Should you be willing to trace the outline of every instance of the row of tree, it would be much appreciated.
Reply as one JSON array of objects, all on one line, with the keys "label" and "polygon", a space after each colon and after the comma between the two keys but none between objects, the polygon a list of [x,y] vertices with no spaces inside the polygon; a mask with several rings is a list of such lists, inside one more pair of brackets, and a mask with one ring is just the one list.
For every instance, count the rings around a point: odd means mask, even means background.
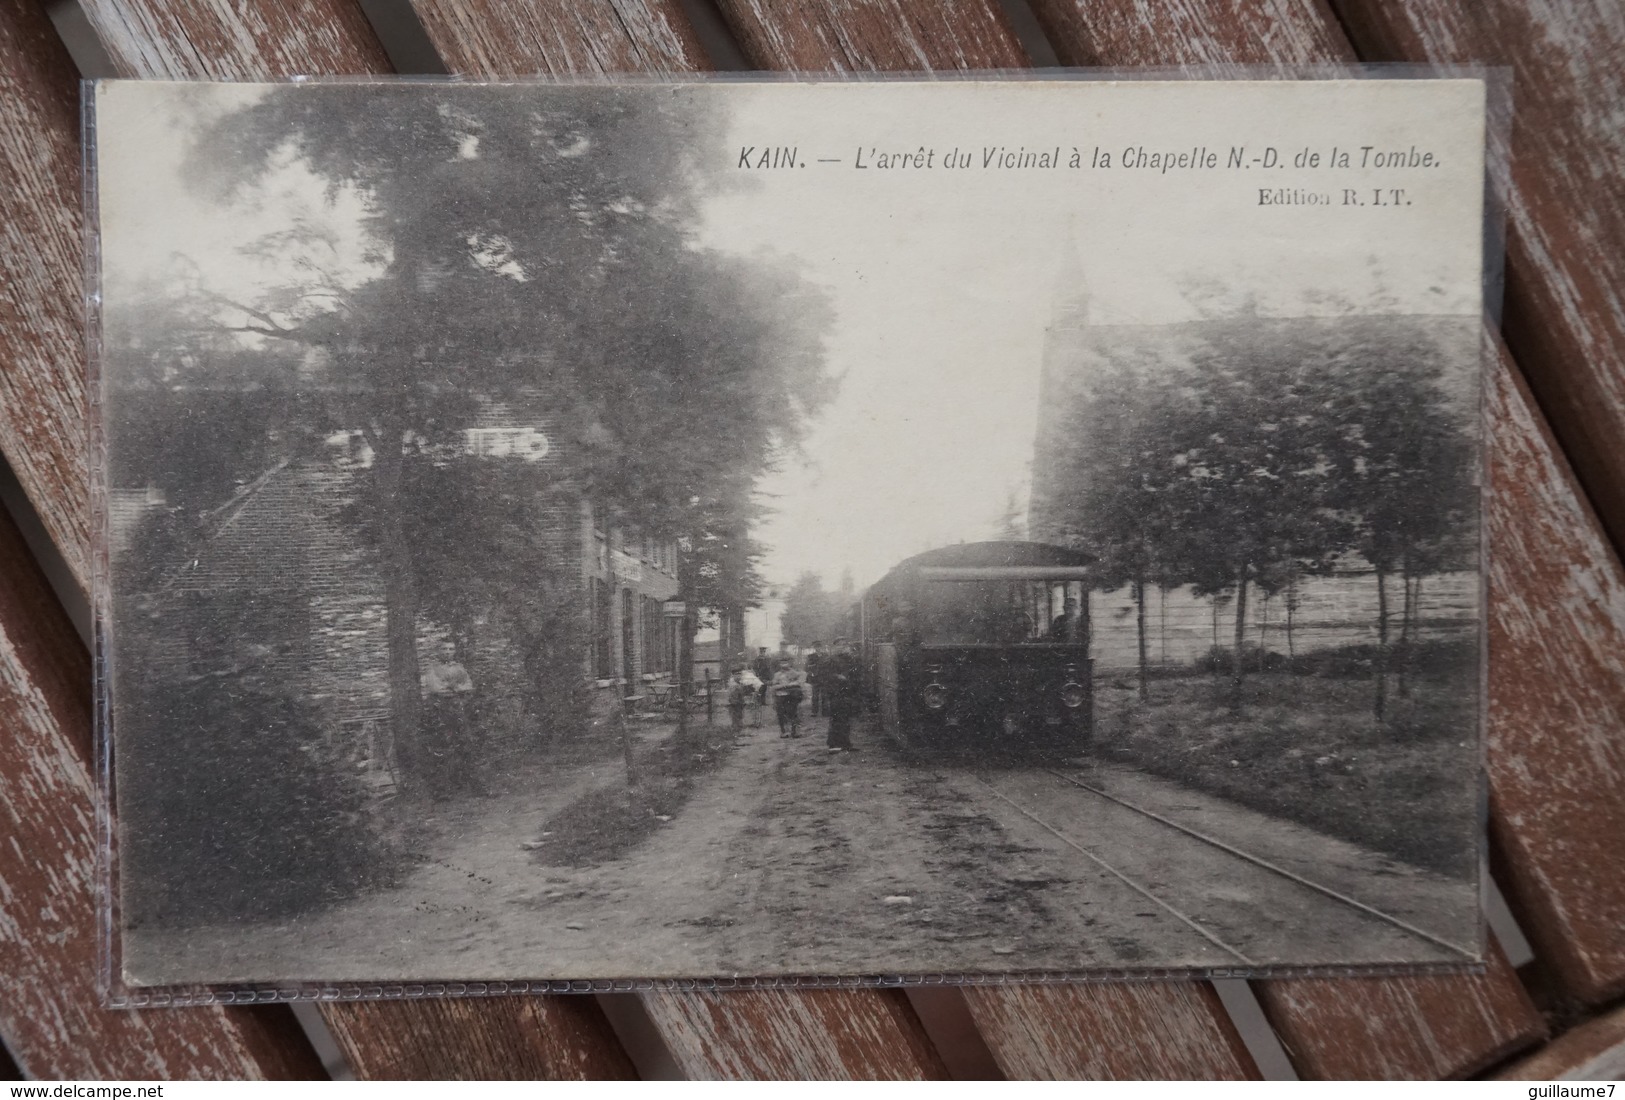
[{"label": "row of tree", "polygon": [[[736,616],[758,598],[755,481],[787,452],[835,389],[821,352],[828,306],[797,278],[760,259],[744,260],[696,246],[701,198],[717,184],[722,119],[682,97],[640,89],[564,88],[525,98],[512,89],[302,85],[279,89],[202,127],[189,165],[192,183],[215,200],[247,207],[277,200],[267,182],[296,164],[321,183],[331,204],[340,198],[364,210],[365,263],[344,262],[345,244],[317,221],[295,218],[254,250],[265,270],[279,274],[255,300],[227,300],[192,278],[161,288],[162,306],[108,317],[115,383],[160,405],[211,390],[236,413],[219,448],[238,482],[274,458],[325,456],[335,432],[356,433],[354,534],[375,553],[385,592],[391,713],[397,747],[413,760],[423,722],[417,635],[424,616],[468,633],[476,622],[498,621],[537,689],[554,700],[579,688],[584,652],[566,626],[585,612],[579,578],[547,560],[534,526],[539,508],[589,499],[601,525],[680,545],[686,679],[700,613]],[[518,458],[456,460],[458,443],[494,403],[546,422],[554,454],[544,478]],[[149,463],[147,482],[166,490],[199,477],[194,455],[142,443],[149,428],[128,419],[111,430],[115,482],[123,460]]]},{"label": "row of tree", "polygon": [[1301,578],[1362,565],[1375,572],[1378,603],[1374,711],[1380,719],[1385,711],[1396,578],[1401,586],[1401,636],[1411,637],[1423,577],[1470,563],[1478,535],[1471,404],[1462,383],[1476,355],[1476,329],[1470,319],[1376,316],[1274,320],[1251,317],[1193,323],[1158,342],[1141,330],[1116,330],[1091,349],[1101,360],[1076,402],[1047,426],[1041,442],[1046,458],[1035,503],[1047,535],[1098,555],[1103,588],[1131,587],[1139,624],[1141,693],[1147,693],[1146,595],[1150,588],[1180,586],[1234,603],[1234,648],[1230,668],[1239,702],[1249,602],[1257,594],[1292,597]]},{"label": "row of tree", "polygon": [[816,643],[827,645],[847,632],[853,608],[858,598],[851,573],[846,570],[835,590],[826,590],[821,575],[813,571],[803,572],[787,592],[780,625],[783,639],[792,645],[804,648]]}]

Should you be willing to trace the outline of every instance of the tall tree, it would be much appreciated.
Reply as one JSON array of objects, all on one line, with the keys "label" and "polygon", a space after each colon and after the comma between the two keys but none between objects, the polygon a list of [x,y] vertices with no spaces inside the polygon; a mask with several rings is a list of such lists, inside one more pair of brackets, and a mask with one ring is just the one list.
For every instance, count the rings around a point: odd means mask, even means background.
[{"label": "tall tree", "polygon": [[[843,602],[843,590],[832,592],[825,589],[821,575],[807,570],[799,576],[786,594],[784,611],[781,618],[781,632],[784,639],[792,645],[805,647],[817,642],[827,642],[839,633],[849,603]],[[850,578],[846,576],[843,580],[846,595],[852,595]]]},{"label": "tall tree", "polygon": [[[303,384],[321,411],[303,422],[315,432],[358,431],[363,442],[357,515],[377,553],[386,591],[392,712],[398,739],[410,757],[420,723],[416,635],[423,588],[403,517],[403,496],[414,475],[479,420],[482,398],[541,404],[567,467],[570,488],[602,505],[610,521],[701,545],[718,529],[740,530],[738,514],[713,524],[722,504],[744,498],[712,475],[725,468],[748,482],[786,449],[833,389],[821,359],[822,303],[789,275],[697,248],[693,236],[708,165],[720,165],[721,119],[686,96],[583,86],[521,97],[508,88],[303,85],[276,89],[204,127],[191,161],[193,178],[222,199],[267,199],[255,189],[291,163],[322,183],[329,199],[358,206],[367,262],[333,273],[292,261],[285,250],[309,248],[306,240],[267,241],[288,279],[256,300],[222,304],[217,314],[232,328],[306,348]],[[707,454],[696,440],[721,441]]]},{"label": "tall tree", "polygon": [[1462,396],[1451,394],[1448,382],[1451,365],[1476,354],[1476,331],[1468,320],[1423,318],[1350,320],[1344,327],[1343,360],[1339,373],[1346,381],[1331,398],[1334,441],[1328,455],[1335,466],[1333,505],[1345,513],[1353,527],[1355,547],[1376,573],[1378,654],[1374,677],[1373,713],[1380,721],[1386,713],[1388,672],[1391,662],[1391,579],[1401,579],[1402,630],[1408,642],[1416,607],[1415,588],[1421,577],[1468,561],[1476,537],[1477,493],[1473,470],[1474,445],[1466,425],[1471,422]]},{"label": "tall tree", "polygon": [[1250,595],[1278,592],[1293,574],[1328,570],[1347,543],[1346,523],[1326,502],[1332,466],[1328,459],[1327,387],[1338,385],[1336,367],[1328,362],[1320,328],[1314,321],[1245,319],[1207,323],[1183,384],[1192,402],[1174,422],[1174,462],[1184,473],[1170,488],[1172,524],[1178,533],[1170,547],[1177,569],[1201,592],[1231,591],[1234,599],[1233,698],[1239,704],[1246,667],[1244,658]]},{"label": "tall tree", "polygon": [[1171,528],[1168,489],[1179,473],[1169,446],[1175,424],[1182,413],[1180,394],[1162,379],[1131,369],[1120,369],[1100,375],[1071,429],[1064,465],[1065,492],[1060,497],[1064,541],[1092,552],[1096,559],[1097,586],[1108,590],[1128,585],[1135,605],[1140,696],[1149,698],[1149,655],[1146,610],[1148,588],[1168,580],[1168,550],[1177,532]]}]

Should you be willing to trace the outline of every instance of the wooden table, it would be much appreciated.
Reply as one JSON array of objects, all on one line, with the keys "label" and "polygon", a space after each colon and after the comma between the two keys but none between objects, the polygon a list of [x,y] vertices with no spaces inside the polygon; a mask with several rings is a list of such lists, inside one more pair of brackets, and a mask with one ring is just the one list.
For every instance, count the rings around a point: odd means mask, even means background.
[{"label": "wooden table", "polygon": [[[421,34],[379,36],[355,0],[86,0],[65,14],[88,23],[94,47],[77,54],[91,75],[242,78],[393,71],[391,61],[460,73],[693,72],[720,66],[794,71],[1025,68],[1035,64],[1165,66],[1352,61],[1480,61],[1515,72],[1504,347],[1489,384],[1491,502],[1489,767],[1494,874],[1534,947],[1536,962],[1516,971],[1500,960],[1484,976],[1252,982],[1251,991],[1300,1076],[1425,1077],[1493,1073],[1547,1077],[1625,1057],[1625,940],[1625,576],[1616,550],[1625,535],[1625,219],[1618,182],[1625,174],[1625,7],[1610,0],[1209,0],[716,0],[412,0]],[[89,658],[39,565],[60,555],[65,600],[82,600],[91,572],[81,295],[78,70],[38,0],[0,0],[0,445],[43,529],[34,549],[0,512],[0,1035],[21,1069],[40,1078],[317,1077],[325,1071],[287,1005],[130,1012],[100,1009],[94,987],[94,808]],[[690,1077],[927,1077],[997,1071],[1012,1077],[1248,1077],[1259,1071],[1211,985],[1175,983],[884,990],[680,992],[323,1004],[317,1009],[357,1077],[624,1077],[664,1065]]]}]

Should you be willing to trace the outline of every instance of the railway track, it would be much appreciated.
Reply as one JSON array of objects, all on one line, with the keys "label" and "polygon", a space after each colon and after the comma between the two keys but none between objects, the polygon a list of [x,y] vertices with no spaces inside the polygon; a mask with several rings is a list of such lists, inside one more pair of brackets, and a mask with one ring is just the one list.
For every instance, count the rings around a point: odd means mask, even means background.
[{"label": "railway track", "polygon": [[[1463,961],[1479,961],[1479,954],[1334,888],[1315,881],[1282,866],[1057,769],[1036,769],[1070,786],[1135,813],[1181,835],[1218,850],[1307,891],[1312,892],[1370,920],[1379,921],[1406,934],[1461,957]],[[1224,938],[1208,921],[1177,906],[1172,900],[1065,833],[1061,828],[980,776],[973,776],[974,781],[996,798],[1076,852],[1241,963],[1250,966],[1268,965]]]}]

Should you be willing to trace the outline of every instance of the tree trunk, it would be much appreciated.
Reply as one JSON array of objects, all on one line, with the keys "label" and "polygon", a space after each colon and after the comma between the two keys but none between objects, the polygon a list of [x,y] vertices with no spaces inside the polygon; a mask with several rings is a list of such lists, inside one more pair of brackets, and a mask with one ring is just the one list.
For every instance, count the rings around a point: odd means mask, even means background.
[{"label": "tree trunk", "polygon": [[690,704],[694,695],[694,641],[697,630],[697,617],[690,601],[680,625],[679,655],[681,694],[684,704],[679,711],[679,735],[688,732]]},{"label": "tree trunk", "polygon": [[745,629],[745,610],[741,607],[735,607],[730,613],[730,619],[732,626],[733,649],[729,667],[723,670],[730,677],[733,665],[745,665],[747,651]]},{"label": "tree trunk", "polygon": [[1268,615],[1271,597],[1267,590],[1263,595],[1260,610],[1259,620],[1260,640],[1260,652],[1259,669],[1261,673],[1267,671],[1267,641]]},{"label": "tree trunk", "polygon": [[421,674],[416,644],[418,598],[415,573],[400,516],[403,461],[402,448],[403,431],[392,427],[372,434],[372,503],[379,541],[385,596],[388,677],[393,745],[407,788],[417,785],[423,778]]},{"label": "tree trunk", "polygon": [[689,709],[693,693],[694,638],[697,628],[696,610],[694,604],[695,586],[693,551],[680,548],[678,577],[680,598],[684,606],[684,613],[680,623],[678,644],[678,695],[679,703],[678,734],[686,735],[689,725]]},{"label": "tree trunk", "polygon": [[1374,714],[1379,723],[1384,718],[1386,703],[1386,679],[1388,656],[1389,615],[1387,593],[1387,571],[1379,566],[1376,571],[1378,598],[1378,648],[1375,670]]},{"label": "tree trunk", "polygon": [[1407,561],[1404,578],[1404,598],[1402,608],[1402,620],[1398,652],[1398,691],[1401,698],[1408,698],[1410,694],[1410,676],[1412,661],[1412,652],[1422,577],[1412,575],[1410,566]]},{"label": "tree trunk", "polygon": [[1169,588],[1164,584],[1159,584],[1159,665],[1166,666],[1168,662],[1167,653],[1167,615],[1166,598]]},{"label": "tree trunk", "polygon": [[629,803],[636,800],[636,791],[640,784],[640,775],[638,771],[628,722],[623,707],[618,705],[612,711],[612,720],[615,724],[622,752],[627,786]]},{"label": "tree trunk", "polygon": [[1146,586],[1144,578],[1140,577],[1133,582],[1133,592],[1136,605],[1139,679],[1139,693],[1142,701],[1149,701],[1148,674],[1148,645],[1146,619]]},{"label": "tree trunk", "polygon": [[621,625],[622,607],[618,577],[615,570],[616,528],[608,522],[604,523],[606,571],[605,584],[609,611],[602,628],[610,631],[611,681],[613,685],[612,718],[617,738],[621,746],[630,800],[641,780],[636,768],[629,724],[627,720],[625,699],[633,685],[625,683],[623,674],[627,664],[625,628]]},{"label": "tree trunk", "polygon": [[1233,707],[1240,709],[1242,698],[1242,690],[1245,670],[1244,653],[1246,613],[1248,590],[1248,579],[1245,565],[1238,573],[1235,607],[1235,627],[1234,640],[1235,650],[1233,664]]},{"label": "tree trunk", "polygon": [[1218,594],[1216,593],[1209,597],[1212,609],[1212,643],[1210,652],[1212,656],[1213,675],[1217,680],[1221,674],[1220,624],[1220,608]]},{"label": "tree trunk", "polygon": [[1294,616],[1297,605],[1297,581],[1295,577],[1288,584],[1286,591],[1286,609],[1285,634],[1288,651],[1289,664],[1295,663],[1295,650],[1293,629],[1294,625]]}]

